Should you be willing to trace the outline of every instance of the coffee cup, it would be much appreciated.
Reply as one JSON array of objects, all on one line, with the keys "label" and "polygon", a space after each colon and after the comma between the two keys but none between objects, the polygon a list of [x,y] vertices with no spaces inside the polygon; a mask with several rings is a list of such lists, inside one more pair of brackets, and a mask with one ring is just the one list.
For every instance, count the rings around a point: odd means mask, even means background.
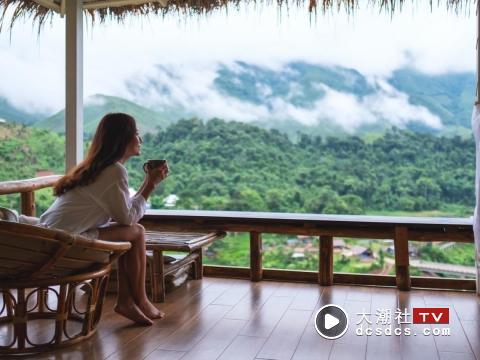
[{"label": "coffee cup", "polygon": [[150,170],[164,166],[164,164],[168,161],[164,159],[154,160],[156,159],[149,159],[151,160],[147,160],[143,165],[143,168],[146,173],[148,168],[148,170]]}]

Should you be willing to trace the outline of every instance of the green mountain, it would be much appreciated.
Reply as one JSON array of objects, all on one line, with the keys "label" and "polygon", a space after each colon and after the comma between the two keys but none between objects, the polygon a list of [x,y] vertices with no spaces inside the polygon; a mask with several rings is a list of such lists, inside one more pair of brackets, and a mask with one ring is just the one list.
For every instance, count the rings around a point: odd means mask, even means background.
[{"label": "green mountain", "polygon": [[[325,97],[325,87],[340,93],[351,95],[361,103],[366,97],[373,98],[383,91],[379,83],[368,79],[356,70],[334,66],[330,67],[299,62],[290,63],[280,70],[275,71],[238,61],[233,68],[222,66],[214,83],[220,92],[226,96],[232,97],[250,104],[263,105],[270,109],[274,107],[276,102],[281,101],[304,110],[312,109],[315,103]],[[470,130],[470,120],[475,91],[475,75],[471,73],[452,73],[440,75],[430,75],[421,73],[413,69],[406,68],[394,72],[391,77],[386,80],[394,89],[407,95],[411,105],[423,106],[434,115],[440,118],[445,128],[439,131],[414,118],[405,124],[406,128],[412,131],[453,135],[464,135],[466,129]],[[266,128],[276,128],[289,134],[300,133],[332,135],[345,135],[346,131],[330,118],[318,118],[316,124],[306,125],[292,119],[282,119],[267,118],[256,121],[256,125]],[[383,132],[393,126],[388,119],[379,117],[377,121],[365,123],[348,132],[361,135],[373,132]]]},{"label": "green mountain", "polygon": [[440,117],[444,125],[458,125],[463,127],[470,128],[471,114],[474,101],[476,85],[476,79],[474,73],[453,73],[438,75],[427,75],[411,69],[403,69],[394,72],[389,82],[393,86],[397,89],[409,95],[410,102],[415,105],[420,105],[426,107],[434,114]]},{"label": "green mountain", "polygon": [[[158,129],[166,127],[169,123],[162,115],[155,111],[141,106],[125,99],[118,97],[98,94],[90,97],[85,101],[84,108],[84,132],[89,135],[93,134],[99,122],[103,115],[109,112],[124,112],[134,116],[141,133],[155,133]],[[34,124],[36,127],[48,129],[62,133],[65,132],[65,111],[63,110],[53,115]]]},{"label": "green mountain", "polygon": [[[459,135],[463,137],[470,135],[470,119],[475,88],[475,77],[473,73],[451,73],[440,75],[428,75],[409,68],[396,71],[388,78],[378,79],[368,77],[354,69],[297,62],[288,63],[281,68],[273,69],[239,61],[233,64],[219,66],[207,89],[191,85],[191,79],[176,71],[180,70],[158,65],[155,72],[135,81],[127,81],[128,98],[134,101],[112,96],[96,95],[87,100],[85,106],[85,130],[89,135],[94,131],[99,120],[106,112],[119,111],[133,114],[138,120],[143,133],[151,133],[181,119],[196,117],[206,121],[211,118],[221,117],[228,121],[244,121],[265,129],[276,129],[287,134],[292,140],[298,140],[300,134],[342,137],[355,134],[366,138],[383,134],[394,126],[420,133],[451,136]],[[64,132],[64,111],[38,122],[35,126]],[[425,119],[432,119],[432,115],[438,117],[444,126],[440,129],[428,125]],[[152,105],[141,105],[146,93]],[[422,106],[423,110],[418,111],[413,106]],[[400,107],[411,106],[405,112]],[[226,106],[232,106],[231,115],[229,109],[225,110]],[[329,111],[322,111],[330,105]],[[341,117],[343,125],[338,121]]]},{"label": "green mountain", "polygon": [[[423,133],[457,135],[463,136],[470,128],[470,117],[475,87],[475,75],[471,73],[452,73],[441,75],[424,74],[408,67],[397,71],[387,78],[368,77],[354,69],[301,62],[291,62],[274,69],[240,61],[233,64],[220,64],[209,88],[192,91],[190,78],[173,67],[157,66],[156,72],[146,76],[143,80],[126,82],[131,96],[141,103],[143,94],[149,94],[150,101],[156,97],[160,99],[154,108],[171,121],[189,117],[208,118],[220,117],[212,109],[221,109],[224,120],[249,122],[266,129],[277,129],[288,134],[292,138],[298,138],[297,133],[344,136],[349,134],[366,135],[372,133],[382,133],[395,126]],[[436,115],[444,126],[441,130],[426,122],[432,121]],[[232,107],[231,115],[224,109],[226,104]],[[337,120],[343,116],[343,126]],[[346,111],[348,107],[353,108],[352,112]],[[322,111],[329,105],[329,111]],[[415,109],[418,105],[425,109]],[[184,88],[189,91],[177,91]]]},{"label": "green mountain", "polygon": [[324,97],[325,91],[320,85],[324,85],[339,92],[356,94],[359,98],[372,93],[376,91],[358,71],[337,66],[328,67],[321,65],[315,65],[302,62],[293,62],[288,64],[280,71],[276,71],[239,61],[233,69],[226,66],[221,66],[214,84],[221,93],[247,102],[259,105],[264,104],[276,99],[281,99],[301,108],[311,108],[316,101]]},{"label": "green mountain", "polygon": [[30,113],[16,107],[9,102],[6,98],[0,97],[0,118],[5,120],[9,122],[21,124],[31,124],[45,117],[47,115],[40,113]]}]

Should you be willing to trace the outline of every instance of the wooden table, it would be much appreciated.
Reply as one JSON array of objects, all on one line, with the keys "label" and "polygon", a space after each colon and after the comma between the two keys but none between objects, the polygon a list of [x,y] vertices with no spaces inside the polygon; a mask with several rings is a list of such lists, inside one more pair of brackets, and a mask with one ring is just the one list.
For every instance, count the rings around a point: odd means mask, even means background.
[{"label": "wooden table", "polygon": [[[151,230],[146,230],[146,237],[147,259],[150,271],[149,270],[151,288],[152,300],[156,302],[163,302],[165,299],[165,276],[174,272],[185,265],[193,264],[193,275],[194,279],[201,279],[203,275],[202,252],[202,247],[222,238],[227,234],[223,231],[199,232],[175,232],[159,229]],[[188,254],[183,258],[166,263],[163,254],[164,251],[186,252]]]}]

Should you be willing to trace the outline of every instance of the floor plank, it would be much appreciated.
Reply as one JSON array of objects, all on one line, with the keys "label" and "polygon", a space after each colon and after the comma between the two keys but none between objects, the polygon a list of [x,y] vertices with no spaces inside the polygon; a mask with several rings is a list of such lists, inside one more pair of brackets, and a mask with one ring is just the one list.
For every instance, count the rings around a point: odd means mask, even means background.
[{"label": "floor plank", "polygon": [[242,320],[222,319],[211,329],[205,337],[192,348],[182,360],[206,360],[217,359],[222,353],[233,341],[242,327],[245,325],[246,321]]},{"label": "floor plank", "polygon": [[440,357],[440,360],[474,360],[476,359],[474,355],[470,353],[470,354],[463,353],[445,352],[441,352],[439,353]]},{"label": "floor plank", "polygon": [[288,308],[293,299],[292,297],[280,296],[271,296],[265,303],[255,314],[255,315],[247,324],[241,332],[241,335],[264,337],[268,337],[271,333],[280,319]]},{"label": "floor plank", "polygon": [[293,355],[306,326],[312,315],[312,311],[298,310],[287,310],[266,342],[257,356],[260,358],[280,360],[289,360]]},{"label": "floor plank", "polygon": [[[434,338],[431,336],[425,336],[421,333],[425,327],[432,329],[430,325],[416,324],[406,324],[401,326],[404,332],[406,328],[410,328],[412,332],[410,336],[401,336],[401,353],[403,358],[423,360],[428,359],[434,360],[439,358],[437,347],[436,347]],[[422,290],[418,291],[410,292],[399,292],[399,309],[403,311],[406,309],[411,315],[413,307],[426,307],[424,296],[426,292]]]},{"label": "floor plank", "polygon": [[[425,360],[480,359],[480,309],[479,300],[475,293],[419,290],[405,292],[390,288],[333,285],[326,287],[310,284],[262,281],[255,283],[245,280],[210,278],[190,282],[169,294],[165,302],[156,306],[166,312],[166,316],[149,327],[136,326],[113,311],[115,296],[107,296],[103,315],[96,334],[90,339],[76,346],[24,358],[44,360],[78,360],[82,359],[104,360],[161,359],[172,360],[213,359],[230,360],[276,359],[309,360],[344,359],[416,359]],[[430,325],[402,324],[401,329],[411,328],[412,336],[358,336],[355,332],[361,311],[369,313],[373,328],[385,325],[376,323],[376,312],[382,309],[406,309],[411,313],[414,307],[449,307],[451,336],[423,336],[423,327],[434,328]],[[314,316],[317,310],[328,304],[340,305],[348,312],[350,327],[344,336],[336,340],[326,340],[315,331]],[[30,328],[33,335],[48,337],[48,329],[39,323]],[[0,327],[0,341],[5,341],[9,333],[7,329]],[[391,327],[397,327],[393,317]]]},{"label": "floor plank", "polygon": [[253,360],[256,356],[267,339],[265,338],[250,336],[244,336],[238,335],[233,341],[224,351],[219,358],[219,360]]},{"label": "floor plank", "polygon": [[196,317],[184,323],[179,329],[175,331],[162,341],[158,347],[160,349],[167,350],[188,351],[194,347],[209,331],[217,322],[221,320],[226,313],[232,307],[221,305],[209,305]]},{"label": "floor plank", "polygon": [[325,288],[319,287],[314,287],[306,284],[300,287],[298,292],[289,307],[289,309],[300,310],[309,310],[313,311],[318,302],[321,295]]},{"label": "floor plank", "polygon": [[329,359],[330,354],[334,341],[326,339],[322,337],[316,332],[313,320],[310,320],[304,330],[294,354],[291,360],[324,360]]},{"label": "floor plank", "polygon": [[[373,317],[372,320],[372,327],[376,329],[379,328],[383,331],[388,328],[394,329],[398,326],[394,318],[395,312],[398,306],[398,298],[396,289],[380,289],[372,288],[371,312]],[[367,337],[367,346],[366,359],[383,359],[387,357],[393,359],[401,359],[401,350],[400,337],[395,335],[389,336],[382,332],[382,335],[378,336],[374,335]],[[391,315],[390,324],[384,324],[379,320],[378,316],[387,309]]]},{"label": "floor plank", "polygon": [[160,349],[153,352],[148,356],[144,359],[147,360],[154,360],[158,359],[165,360],[178,360],[182,358],[185,354],[184,352],[173,351],[169,350],[162,350]]},{"label": "floor plank", "polygon": [[226,316],[226,318],[236,319],[241,320],[250,320],[257,311],[270,297],[275,291],[278,286],[278,283],[264,282],[266,283],[255,283],[255,286],[251,288],[251,291],[242,298],[232,309]]},{"label": "floor plank", "polygon": [[333,346],[329,359],[334,360],[356,360],[365,358],[365,352],[366,348],[364,345],[356,344],[340,343],[336,342]]}]

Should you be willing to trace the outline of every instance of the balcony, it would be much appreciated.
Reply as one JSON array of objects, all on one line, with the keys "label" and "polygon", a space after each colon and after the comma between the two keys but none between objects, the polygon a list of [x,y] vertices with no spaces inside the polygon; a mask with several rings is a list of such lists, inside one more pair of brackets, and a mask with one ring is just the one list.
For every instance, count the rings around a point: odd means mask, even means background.
[{"label": "balcony", "polygon": [[[36,355],[36,359],[221,359],[417,359],[480,359],[480,316],[478,298],[475,293],[475,281],[471,279],[411,276],[409,267],[414,264],[409,253],[409,241],[431,242],[447,240],[454,243],[473,243],[471,220],[467,219],[446,219],[256,213],[183,211],[149,211],[143,220],[145,226],[152,229],[159,227],[175,230],[201,230],[214,229],[248,233],[250,238],[249,267],[204,266],[204,279],[190,281],[183,287],[168,295],[166,301],[158,306],[168,315],[150,327],[136,327],[113,312],[115,295],[108,295],[97,333],[85,342],[62,350]],[[67,81],[66,128],[68,168],[75,165],[81,157],[83,140],[82,117],[82,53],[81,2],[35,1],[49,9],[67,14]],[[394,245],[394,275],[355,274],[334,272],[333,237],[391,239]],[[269,233],[313,236],[318,238],[318,271],[268,269],[264,268],[262,235]],[[402,335],[356,335],[361,314],[370,316],[374,328],[377,311],[384,309],[411,310],[415,307],[445,307],[449,309],[448,335],[424,335],[422,331],[432,332],[437,326],[405,323],[399,326]],[[350,316],[350,325],[345,335],[337,340],[326,340],[316,332],[314,324],[316,310],[329,303],[341,305]],[[27,215],[35,215],[35,190],[52,185],[56,177],[0,184],[0,194],[20,193],[22,201],[21,212]],[[52,328],[47,324],[38,324],[32,331],[32,338],[48,338]],[[125,2],[87,1],[89,9]],[[0,327],[1,340],[9,341],[9,330]],[[469,270],[455,267],[457,273]],[[404,332],[407,328],[412,330],[411,336]]]},{"label": "balcony", "polygon": [[[474,293],[415,290],[405,292],[390,288],[334,285],[328,286],[300,283],[265,281],[255,283],[245,280],[206,277],[202,280],[189,281],[186,286],[171,293],[159,307],[167,313],[166,318],[155,322],[154,326],[146,328],[131,326],[129,322],[113,312],[114,296],[109,296],[105,305],[105,310],[97,332],[91,339],[77,346],[35,357],[39,359],[80,359],[88,353],[90,359],[187,359],[204,360],[223,359],[370,359],[474,359],[480,357],[480,312],[477,297]],[[423,326],[409,325],[418,336],[358,336],[354,333],[363,311],[375,313],[375,309],[388,308],[392,309],[413,307],[448,307],[450,311],[450,336],[426,336],[421,333]],[[337,340],[326,340],[318,335],[314,326],[314,313],[322,306],[331,303],[340,305],[349,313],[350,325],[345,335]]]},{"label": "balcony", "polygon": [[[97,333],[87,341],[75,346],[35,356],[39,359],[83,358],[88,352],[94,359],[248,359],[382,359],[386,357],[416,359],[474,359],[480,357],[480,310],[474,280],[410,276],[408,243],[412,240],[426,242],[447,240],[451,242],[473,243],[471,219],[381,217],[196,211],[171,211],[149,210],[142,222],[148,229],[165,228],[172,230],[200,230],[213,229],[250,233],[250,267],[204,266],[204,279],[188,281],[187,285],[170,293],[160,307],[167,314],[165,319],[159,320],[151,327],[136,327],[113,311],[115,295],[108,295]],[[383,275],[333,273],[333,239],[335,237],[393,239],[395,256],[395,276]],[[319,236],[319,266],[318,271],[304,271],[264,269],[262,263],[262,237],[263,233],[274,233]],[[315,329],[315,314],[322,306],[331,303],[344,307],[349,317],[349,326],[345,335],[335,340],[328,340],[321,337]],[[35,211],[35,190],[53,185],[57,177],[52,177],[1,183],[0,194],[21,193],[22,212],[32,215]],[[430,308],[449,308],[449,323],[442,325],[413,324],[411,316],[413,308]],[[385,309],[390,309],[392,316],[397,310],[411,313],[399,318],[389,317],[393,332],[398,327],[399,334],[386,335],[383,328],[391,326],[377,322]],[[40,324],[33,331],[32,337],[47,337],[51,327]],[[381,335],[358,334],[362,327],[381,328]],[[4,337],[8,340],[9,330],[3,330]]]}]

